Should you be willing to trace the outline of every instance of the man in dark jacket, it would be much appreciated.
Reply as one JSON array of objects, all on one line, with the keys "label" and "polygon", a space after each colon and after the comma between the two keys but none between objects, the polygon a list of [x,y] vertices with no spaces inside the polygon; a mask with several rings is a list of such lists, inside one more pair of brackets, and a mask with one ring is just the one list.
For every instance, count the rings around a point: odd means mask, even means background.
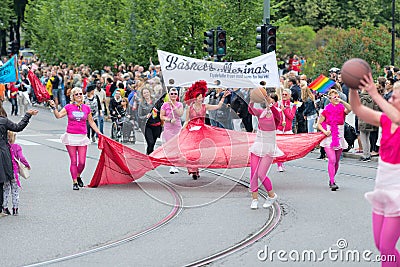
[{"label": "man in dark jacket", "polygon": [[239,88],[235,88],[232,97],[231,107],[232,109],[237,115],[241,120],[247,132],[251,132],[253,131],[252,124],[252,120],[251,115],[248,111],[248,102],[246,102],[245,97]]},{"label": "man in dark jacket", "polygon": [[290,77],[288,81],[289,82],[288,84],[292,93],[291,94],[292,98],[292,102],[294,102],[299,101],[301,94],[301,89],[297,82],[297,79],[294,77]]}]

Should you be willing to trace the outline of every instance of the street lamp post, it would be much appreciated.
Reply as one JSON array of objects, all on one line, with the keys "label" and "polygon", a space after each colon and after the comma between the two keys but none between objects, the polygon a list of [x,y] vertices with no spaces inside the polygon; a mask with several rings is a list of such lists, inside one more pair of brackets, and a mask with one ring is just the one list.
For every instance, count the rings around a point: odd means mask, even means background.
[{"label": "street lamp post", "polygon": [[391,56],[391,65],[394,66],[395,62],[395,0],[392,0],[392,27],[391,31],[392,35],[392,39]]}]

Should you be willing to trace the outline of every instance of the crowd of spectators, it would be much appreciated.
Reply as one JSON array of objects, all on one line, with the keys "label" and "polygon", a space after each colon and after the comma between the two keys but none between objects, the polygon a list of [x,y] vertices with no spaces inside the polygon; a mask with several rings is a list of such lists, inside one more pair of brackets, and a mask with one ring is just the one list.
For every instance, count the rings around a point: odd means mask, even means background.
[{"label": "crowd of spectators", "polygon": [[[0,84],[0,97],[9,99],[12,104],[11,115],[23,115],[30,102],[34,105],[39,104],[26,78],[28,69],[32,70],[35,74],[46,87],[51,99],[55,101],[57,108],[61,108],[71,101],[70,98],[71,90],[76,87],[82,88],[84,94],[88,94],[86,102],[93,100],[93,94],[99,106],[93,115],[102,133],[104,121],[113,121],[121,114],[130,114],[134,129],[139,130],[143,127],[138,111],[140,104],[143,100],[142,90],[149,91],[152,99],[158,100],[163,98],[169,89],[164,86],[160,65],[155,65],[150,61],[149,66],[136,65],[132,63],[109,66],[105,66],[100,70],[95,70],[85,65],[77,65],[62,63],[58,65],[49,65],[34,57],[32,62],[20,61],[21,79],[18,83],[9,83],[5,89]],[[268,89],[277,106],[283,110],[289,105],[294,112],[290,129],[292,133],[312,133],[316,131],[316,122],[319,114],[329,102],[328,96],[311,91],[308,85],[312,80],[304,74],[305,58],[294,55],[284,64],[279,66],[280,72],[280,87]],[[223,107],[218,110],[207,112],[206,123],[219,127],[240,131],[252,132],[257,127],[257,121],[248,111],[248,106],[251,88],[210,88],[204,102],[211,104],[217,103],[221,100],[225,90],[230,90],[231,94],[225,98]],[[356,131],[359,135],[357,152],[361,153],[364,146],[368,151],[364,151],[363,158],[368,161],[371,157],[379,154],[379,129],[369,126],[356,118],[355,125]],[[385,67],[385,75],[377,79],[378,90],[386,99],[390,98],[394,84],[400,79],[400,72],[397,67]],[[336,82],[333,88],[337,90],[341,99],[348,102],[349,88],[343,83],[339,68],[330,68],[329,77]],[[379,109],[365,92],[360,92],[363,104]],[[129,113],[121,110],[121,101],[126,98],[128,102]],[[176,88],[179,95],[178,101],[182,101],[186,88]],[[90,106],[95,107],[92,101]],[[320,157],[324,158],[323,151]],[[96,139],[91,135],[92,141]],[[8,59],[4,57],[3,62]]]}]

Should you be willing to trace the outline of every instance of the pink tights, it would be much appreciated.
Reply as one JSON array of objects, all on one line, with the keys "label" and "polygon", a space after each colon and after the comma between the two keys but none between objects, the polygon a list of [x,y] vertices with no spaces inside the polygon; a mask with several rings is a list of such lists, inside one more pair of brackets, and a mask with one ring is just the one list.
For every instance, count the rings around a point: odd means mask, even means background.
[{"label": "pink tights", "polygon": [[250,176],[250,187],[252,192],[257,192],[258,190],[258,179],[260,179],[261,180],[263,185],[268,192],[272,190],[272,185],[271,180],[267,177],[267,173],[272,163],[273,159],[273,158],[269,156],[259,157],[251,153],[250,156],[251,178]]},{"label": "pink tights", "polygon": [[333,149],[329,147],[325,147],[325,151],[328,158],[328,172],[330,180],[330,183],[334,183],[335,181],[335,176],[337,172],[339,167],[340,157],[342,153],[342,149],[336,150]]},{"label": "pink tights", "polygon": [[82,173],[85,166],[87,147],[88,146],[71,146],[67,145],[66,147],[71,161],[70,170],[71,176],[73,180],[76,180],[78,176]]},{"label": "pink tights", "polygon": [[[400,256],[399,252],[396,248],[396,244],[400,236],[400,217],[386,217],[373,213],[372,218],[374,238],[375,244],[381,254],[383,260],[388,259],[387,261],[382,261],[382,267],[400,267]],[[395,257],[395,259],[392,258]]]}]

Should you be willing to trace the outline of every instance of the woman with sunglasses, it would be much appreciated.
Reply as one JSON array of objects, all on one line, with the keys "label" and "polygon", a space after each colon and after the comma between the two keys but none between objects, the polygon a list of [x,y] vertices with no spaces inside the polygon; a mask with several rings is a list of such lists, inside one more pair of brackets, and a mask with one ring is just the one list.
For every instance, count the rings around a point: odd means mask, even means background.
[{"label": "woman with sunglasses", "polygon": [[[183,114],[183,103],[179,102],[178,91],[176,88],[171,88],[168,95],[169,97],[169,101],[164,103],[161,108],[160,114],[160,118],[164,121],[164,129],[162,134],[162,138],[165,143],[175,136],[179,133],[182,127],[181,121],[181,117]],[[180,171],[176,167],[172,166],[169,171],[171,175]]]},{"label": "woman with sunglasses", "polygon": [[[344,137],[344,130],[345,116],[351,112],[351,106],[345,101],[341,99],[337,90],[331,89],[328,93],[328,95],[330,102],[321,113],[318,122],[318,129],[326,135],[326,138],[319,144],[323,147],[328,158],[328,164],[329,186],[332,191],[336,191],[339,187],[335,184],[335,176],[339,167],[340,158],[342,151],[348,147],[348,145]],[[326,123],[326,128],[322,125]]]},{"label": "woman with sunglasses", "polygon": [[67,105],[59,111],[56,107],[55,103],[52,99],[49,102],[54,114],[57,119],[67,116],[68,117],[68,121],[66,133],[61,136],[62,143],[65,144],[71,161],[70,167],[70,171],[73,182],[73,190],[79,190],[79,186],[83,188],[84,184],[81,178],[81,174],[84,170],[86,159],[87,145],[91,143],[87,135],[86,120],[91,127],[98,135],[101,134],[92,116],[90,107],[84,104],[84,100],[83,93],[81,88],[76,87],[71,90],[71,103]]},{"label": "woman with sunglasses", "polygon": [[[276,133],[279,134],[293,134],[292,127],[292,123],[296,113],[297,106],[293,103],[291,101],[291,90],[286,88],[282,90],[281,100],[275,103],[275,105],[281,112],[282,119],[277,127],[277,129]],[[277,165],[277,170],[282,173],[285,169],[283,162],[278,162]]]}]

